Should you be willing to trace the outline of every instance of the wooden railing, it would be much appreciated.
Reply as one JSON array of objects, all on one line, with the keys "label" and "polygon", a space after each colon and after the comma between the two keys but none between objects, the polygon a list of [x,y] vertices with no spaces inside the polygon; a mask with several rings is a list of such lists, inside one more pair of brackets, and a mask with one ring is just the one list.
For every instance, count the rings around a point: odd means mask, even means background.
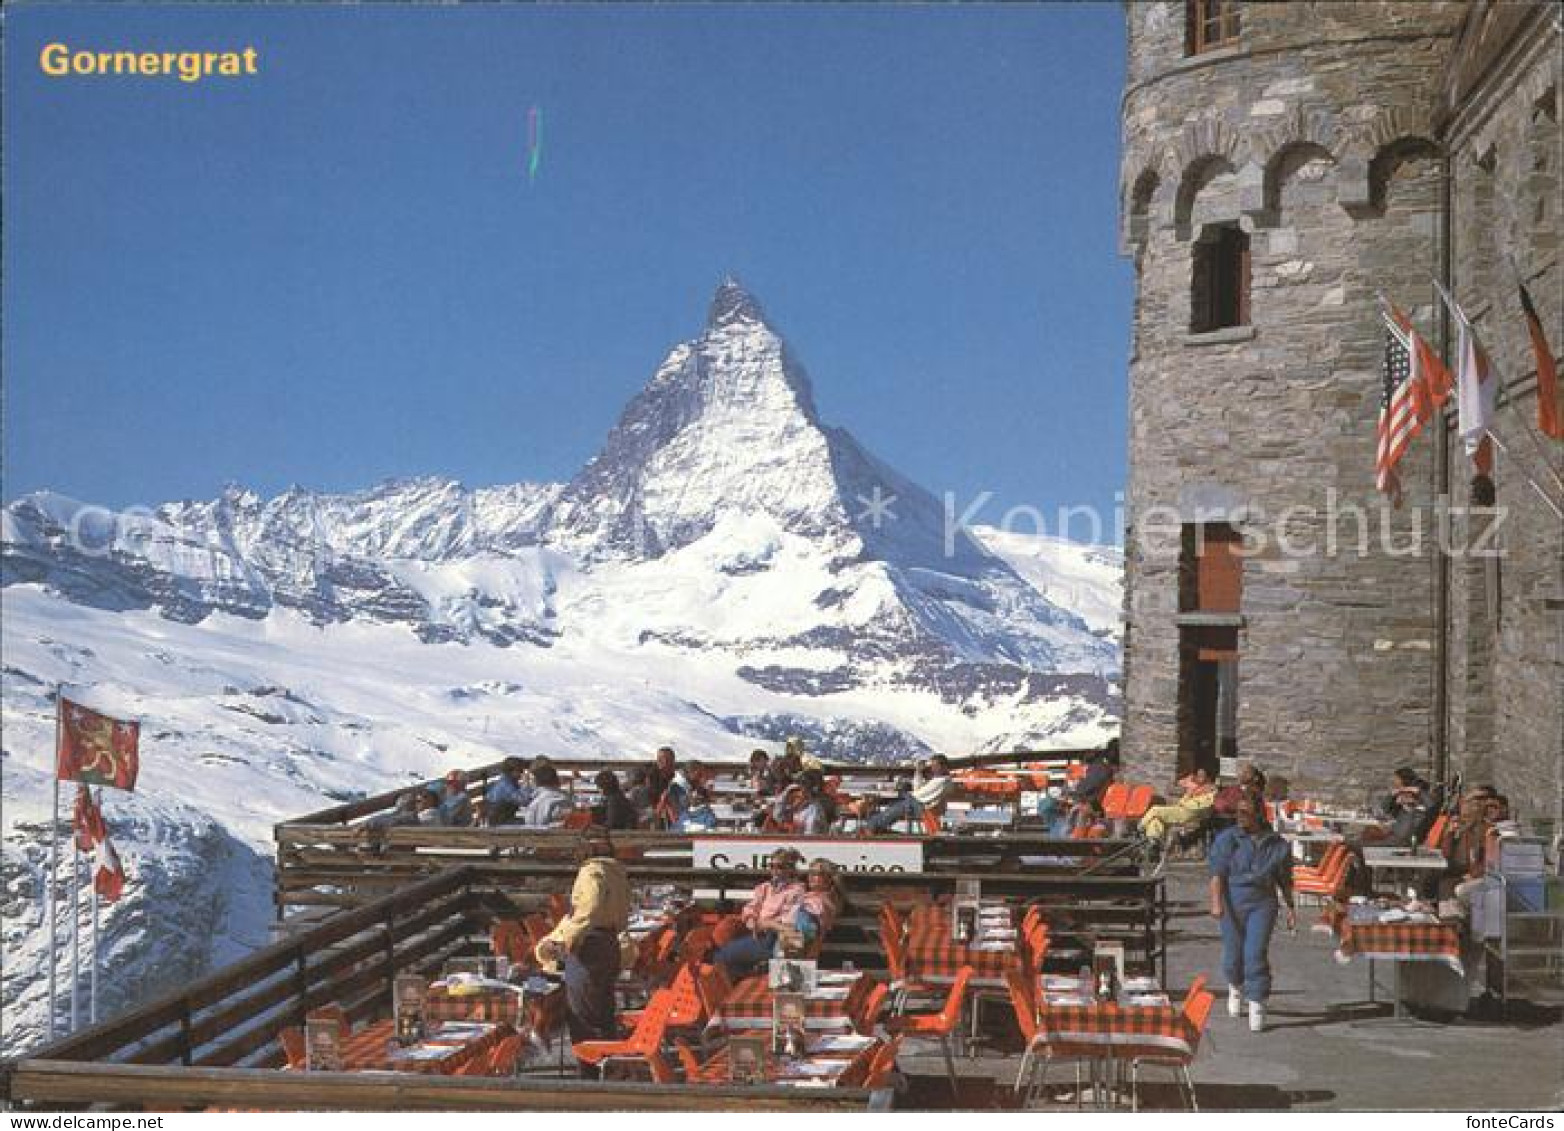
[{"label": "wooden railing", "polygon": [[[193,983],[187,988],[0,1065],[0,1101],[23,1106],[104,1104],[156,1111],[211,1107],[276,1110],[732,1110],[862,1109],[869,1094],[856,1089],[721,1088],[673,1089],[651,1085],[593,1083],[564,1079],[474,1078],[387,1074],[278,1072],[278,1033],[320,1005],[340,1004],[351,1022],[389,1013],[393,977],[402,972],[434,973],[454,954],[487,947],[486,910],[512,914],[518,905],[511,877],[456,868],[408,885],[381,900],[334,915],[318,925]],[[528,877],[535,891],[569,878],[552,875]]]}]

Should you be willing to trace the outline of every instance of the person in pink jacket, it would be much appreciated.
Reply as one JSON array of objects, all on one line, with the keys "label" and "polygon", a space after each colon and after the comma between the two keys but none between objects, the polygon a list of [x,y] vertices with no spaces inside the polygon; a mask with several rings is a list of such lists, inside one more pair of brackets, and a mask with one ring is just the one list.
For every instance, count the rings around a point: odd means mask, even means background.
[{"label": "person in pink jacket", "polygon": [[769,861],[770,879],[757,886],[739,916],[744,932],[721,947],[711,961],[723,967],[731,978],[740,978],[771,958],[776,949],[779,931],[792,928],[795,914],[804,898],[806,889],[799,875],[800,853],[790,848],[778,848]]}]

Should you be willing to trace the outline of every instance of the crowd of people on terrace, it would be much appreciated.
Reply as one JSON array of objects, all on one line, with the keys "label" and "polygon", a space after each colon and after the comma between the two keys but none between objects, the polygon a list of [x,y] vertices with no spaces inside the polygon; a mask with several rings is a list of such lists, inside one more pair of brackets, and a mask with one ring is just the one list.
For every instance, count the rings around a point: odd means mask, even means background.
[{"label": "crowd of people on terrace", "polygon": [[[646,829],[697,831],[715,828],[713,770],[698,760],[681,762],[672,746],[659,747],[651,763],[630,767],[625,778],[611,768],[598,771],[592,781],[595,802],[587,809],[576,806],[573,780],[568,789],[560,771],[548,757],[507,757],[481,796],[473,797],[467,772],[454,768],[440,781],[401,793],[391,811],[368,819],[365,826],[371,830],[418,825],[451,827],[506,826],[564,828],[576,813],[581,824],[613,830]],[[926,812],[939,811],[955,787],[947,757],[937,754],[918,766],[910,779],[901,781],[895,798],[846,799],[838,792],[839,779],[827,777],[822,764],[805,750],[801,739],[789,738],[782,753],[774,757],[761,748],[753,751],[748,761],[747,800],[756,830],[797,835],[826,835],[848,824],[866,834],[916,825]]]}]

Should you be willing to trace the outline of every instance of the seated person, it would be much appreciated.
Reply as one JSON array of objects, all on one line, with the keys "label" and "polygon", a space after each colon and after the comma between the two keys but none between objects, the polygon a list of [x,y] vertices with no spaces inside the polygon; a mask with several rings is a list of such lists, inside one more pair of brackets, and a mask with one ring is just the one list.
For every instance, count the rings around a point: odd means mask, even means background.
[{"label": "seated person", "polygon": [[533,799],[518,815],[518,823],[533,827],[559,827],[573,807],[569,797],[561,790],[558,771],[552,764],[539,759],[534,765],[532,774],[535,788]]},{"label": "seated person", "polygon": [[647,768],[648,784],[653,805],[660,801],[674,779],[678,767],[676,754],[672,747],[664,746],[657,750],[652,764]]},{"label": "seated person", "polygon": [[1069,834],[1071,839],[1099,839],[1109,837],[1112,833],[1112,827],[1098,802],[1087,801],[1080,806]]},{"label": "seated person", "polygon": [[1213,815],[1231,820],[1236,817],[1238,803],[1246,797],[1255,803],[1257,813],[1263,821],[1265,812],[1264,798],[1266,779],[1265,774],[1251,763],[1245,762],[1239,768],[1236,783],[1221,788],[1217,791],[1213,806]]},{"label": "seated person", "polygon": [[376,830],[394,827],[414,826],[420,823],[420,792],[434,803],[434,795],[426,791],[409,790],[399,795],[393,808],[390,812],[378,815],[367,820],[362,827],[367,830]]},{"label": "seated person", "polygon": [[440,808],[440,802],[438,794],[430,789],[422,789],[417,791],[415,806],[417,824],[427,826],[439,826],[444,824],[443,815]]},{"label": "seated person", "polygon": [[806,880],[806,890],[794,915],[791,929],[779,932],[783,954],[794,956],[809,953],[831,930],[845,909],[847,901],[837,865],[825,859],[816,859],[810,862]]},{"label": "seated person", "polygon": [[1183,789],[1183,797],[1175,804],[1151,807],[1138,824],[1142,836],[1159,845],[1164,844],[1169,830],[1190,826],[1197,826],[1208,818],[1214,805],[1216,791],[1207,771],[1198,767],[1194,772],[1176,783]]},{"label": "seated person", "polygon": [[824,835],[829,833],[836,820],[837,813],[835,801],[826,790],[823,775],[819,770],[810,769],[803,772],[793,788],[797,789],[799,802],[790,815],[792,832],[802,835]]},{"label": "seated person", "polygon": [[527,763],[521,757],[511,756],[504,759],[499,776],[489,786],[484,796],[486,823],[490,825],[500,825],[514,821],[518,813],[529,805],[535,792],[527,780]]},{"label": "seated person", "polygon": [[636,812],[639,819],[644,819],[654,808],[657,798],[653,791],[650,770],[645,766],[637,766],[631,769],[626,794],[627,799]]},{"label": "seated person", "polygon": [[633,829],[638,826],[638,815],[623,791],[617,773],[605,768],[597,774],[594,780],[600,795],[600,802],[591,809],[593,824],[612,830]]},{"label": "seated person", "polygon": [[467,793],[467,774],[461,770],[452,770],[446,776],[442,787],[437,788],[436,796],[441,815],[441,824],[452,827],[464,827],[473,824],[473,816],[471,800]]},{"label": "seated person", "polygon": [[790,746],[782,755],[770,761],[767,771],[767,794],[774,796],[781,793],[786,787],[794,782],[803,769],[801,756]]},{"label": "seated person", "polygon": [[1381,801],[1380,812],[1391,821],[1388,831],[1374,837],[1377,830],[1369,830],[1362,839],[1397,847],[1415,846],[1435,815],[1432,804],[1432,796],[1428,783],[1407,766],[1394,770],[1392,791]]},{"label": "seated person", "polygon": [[778,848],[770,857],[770,880],[758,885],[739,915],[740,932],[715,951],[711,961],[725,969],[731,979],[739,979],[769,960],[775,952],[780,931],[793,929],[795,914],[805,895],[805,889],[797,874],[801,854],[790,848]]},{"label": "seated person", "polygon": [[1104,796],[1117,776],[1119,769],[1119,745],[1117,739],[1112,739],[1103,750],[1088,759],[1086,774],[1067,792],[1068,810],[1068,825],[1072,829],[1090,822],[1101,815]]},{"label": "seated person", "polygon": [[658,821],[666,829],[715,829],[717,822],[710,805],[709,775],[702,763],[693,760],[685,767],[676,768],[672,779],[666,788],[657,806]]},{"label": "seated person", "polygon": [[936,754],[923,766],[919,766],[919,772],[910,791],[867,818],[866,827],[869,832],[883,832],[903,820],[920,821],[925,811],[941,807],[954,788],[954,781],[950,776],[948,759],[942,754]]},{"label": "seated person", "polygon": [[774,792],[770,775],[770,758],[765,750],[757,748],[751,752],[748,763],[749,776],[748,781],[750,793],[757,800],[769,797]]}]

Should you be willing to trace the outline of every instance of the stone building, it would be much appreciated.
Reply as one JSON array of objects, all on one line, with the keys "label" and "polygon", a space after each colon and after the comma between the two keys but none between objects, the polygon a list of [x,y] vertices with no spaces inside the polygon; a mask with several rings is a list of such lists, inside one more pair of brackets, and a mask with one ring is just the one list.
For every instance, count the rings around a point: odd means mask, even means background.
[{"label": "stone building", "polygon": [[[1564,518],[1564,444],[1536,434],[1536,375],[1516,282],[1523,275],[1555,353],[1564,339],[1564,266],[1560,262],[1560,21],[1555,5],[1535,3],[1246,3],[1235,0],[1128,3],[1129,70],[1122,108],[1121,245],[1137,274],[1130,371],[1124,751],[1131,771],[1156,781],[1227,754],[1252,759],[1293,782],[1294,793],[1361,803],[1399,766],[1496,784],[1529,817],[1564,814]],[[1450,419],[1430,422],[1401,461],[1402,505],[1375,490],[1375,454],[1385,340],[1377,295],[1402,308],[1434,347],[1453,357],[1455,329],[1433,289],[1440,279],[1467,312],[1507,386],[1494,431],[1501,448],[1491,477],[1476,475]],[[1479,536],[1490,528],[1499,553],[1485,557]]]}]

